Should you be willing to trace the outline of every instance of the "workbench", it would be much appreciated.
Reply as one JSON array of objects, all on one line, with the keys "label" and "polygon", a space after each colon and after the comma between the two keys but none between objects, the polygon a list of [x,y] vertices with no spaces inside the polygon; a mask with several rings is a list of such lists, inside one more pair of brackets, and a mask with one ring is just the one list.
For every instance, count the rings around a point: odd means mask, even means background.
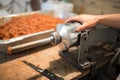
[{"label": "workbench", "polygon": [[64,78],[66,80],[70,80],[74,79],[72,80],[78,79],[78,78],[81,74],[81,72],[75,67],[69,63],[59,56],[59,53],[58,53],[60,49],[59,46],[54,46],[54,47],[50,45],[47,45],[39,47],[24,51],[14,54],[10,55],[8,55],[4,53],[0,53],[0,80],[49,80],[49,79],[42,75],[37,72],[22,62],[22,61],[26,61],[31,63],[41,68],[46,69],[59,76]]}]

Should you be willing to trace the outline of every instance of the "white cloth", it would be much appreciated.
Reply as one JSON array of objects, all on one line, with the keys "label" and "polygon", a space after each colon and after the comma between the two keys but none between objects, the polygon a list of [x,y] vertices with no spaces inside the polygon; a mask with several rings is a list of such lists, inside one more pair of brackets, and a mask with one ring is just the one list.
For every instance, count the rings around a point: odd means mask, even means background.
[{"label": "white cloth", "polygon": [[[26,12],[30,11],[28,12],[32,11],[32,10],[29,3],[30,3],[30,0],[0,0],[0,5],[1,3],[2,9],[3,9],[9,12],[10,13],[22,13],[28,11]],[[13,1],[13,2],[12,3],[12,1]]]},{"label": "white cloth", "polygon": [[116,80],[120,80],[120,73],[119,75]]}]

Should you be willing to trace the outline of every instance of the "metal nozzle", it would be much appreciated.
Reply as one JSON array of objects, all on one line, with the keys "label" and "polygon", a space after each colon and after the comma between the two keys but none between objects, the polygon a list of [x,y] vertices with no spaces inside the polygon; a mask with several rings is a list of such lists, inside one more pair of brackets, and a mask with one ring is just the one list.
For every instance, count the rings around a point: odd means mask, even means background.
[{"label": "metal nozzle", "polygon": [[50,35],[54,38],[53,39],[51,42],[52,45],[56,45],[60,43],[61,41],[61,37],[58,32],[54,32]]},{"label": "metal nozzle", "polygon": [[23,44],[15,46],[9,46],[7,50],[7,53],[10,54],[18,52],[29,49],[35,47],[41,46],[49,43],[52,41],[53,41],[53,37],[51,35],[51,37],[39,40],[30,42],[28,43]]}]

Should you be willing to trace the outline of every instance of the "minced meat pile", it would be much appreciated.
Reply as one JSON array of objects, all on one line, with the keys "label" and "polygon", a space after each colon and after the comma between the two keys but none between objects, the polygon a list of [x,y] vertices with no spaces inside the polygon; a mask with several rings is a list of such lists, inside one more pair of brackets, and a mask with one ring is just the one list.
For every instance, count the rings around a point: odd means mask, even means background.
[{"label": "minced meat pile", "polygon": [[65,22],[64,21],[64,20],[57,18],[52,17],[44,14],[34,14],[25,16],[18,17],[14,17],[8,22],[4,25],[2,26],[0,26],[0,40],[4,40],[14,38],[20,36],[34,33],[47,30],[55,28],[57,24]]}]

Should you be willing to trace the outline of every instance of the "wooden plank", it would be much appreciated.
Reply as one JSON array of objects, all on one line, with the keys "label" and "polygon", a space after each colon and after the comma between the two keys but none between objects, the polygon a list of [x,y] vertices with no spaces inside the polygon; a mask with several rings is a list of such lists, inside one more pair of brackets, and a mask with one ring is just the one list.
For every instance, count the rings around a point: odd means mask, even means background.
[{"label": "wooden plank", "polygon": [[57,46],[53,47],[50,47],[49,45],[45,47],[40,47],[29,50],[12,55],[8,55],[1,53],[0,56],[0,80],[50,80],[48,79],[42,75],[32,69],[21,61],[27,61],[34,64],[35,65],[44,69],[47,69],[52,72],[59,76],[63,77],[66,80],[70,80],[79,76],[80,74],[81,76],[81,72],[76,68],[63,59],[59,56],[58,51],[61,49]]},{"label": "wooden plank", "polygon": [[119,13],[120,11],[120,4],[119,6],[120,1],[118,2],[112,2],[104,0],[88,0],[90,1],[86,0],[85,1],[85,13],[90,14],[106,14]]},{"label": "wooden plank", "polygon": [[119,6],[120,2],[119,0],[70,0],[70,3],[71,1],[74,5],[74,12],[80,14],[107,14],[116,13],[120,13],[120,4]]},{"label": "wooden plank", "polygon": [[84,1],[85,0],[68,0],[74,4],[74,9],[73,9],[75,13],[80,14],[84,13],[85,8]]}]

